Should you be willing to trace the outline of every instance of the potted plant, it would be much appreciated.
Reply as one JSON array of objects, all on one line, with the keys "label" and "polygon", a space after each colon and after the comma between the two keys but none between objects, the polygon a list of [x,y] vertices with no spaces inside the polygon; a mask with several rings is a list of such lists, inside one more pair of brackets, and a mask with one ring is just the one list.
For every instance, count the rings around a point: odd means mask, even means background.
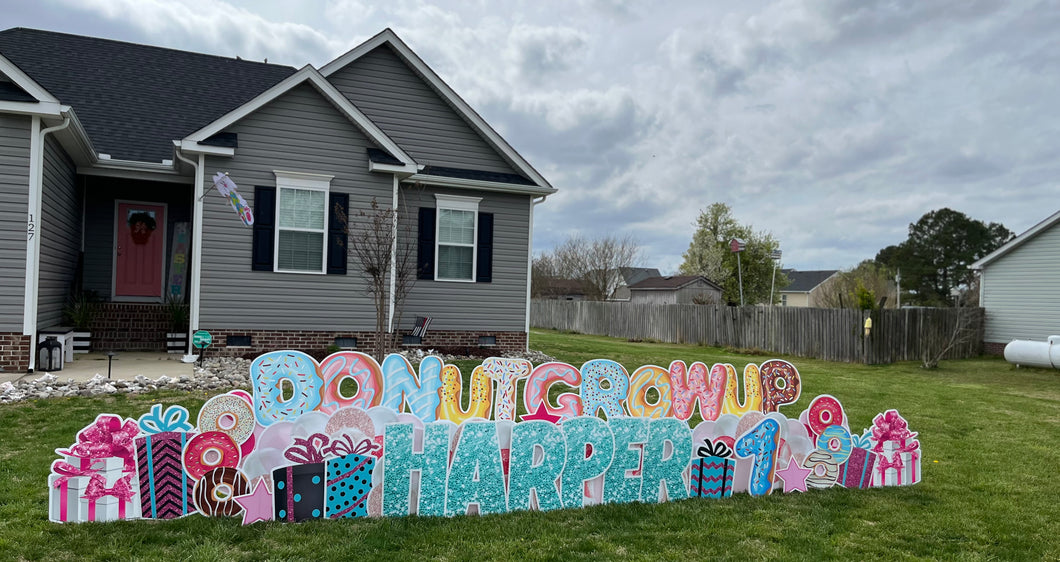
[{"label": "potted plant", "polygon": [[170,295],[166,297],[165,306],[169,321],[169,330],[166,335],[168,353],[184,353],[187,347],[190,312],[189,307],[185,304],[181,298]]},{"label": "potted plant", "polygon": [[83,291],[71,295],[68,299],[63,311],[64,322],[74,327],[74,353],[88,353],[91,349],[91,326],[97,312],[96,300],[92,292]]}]

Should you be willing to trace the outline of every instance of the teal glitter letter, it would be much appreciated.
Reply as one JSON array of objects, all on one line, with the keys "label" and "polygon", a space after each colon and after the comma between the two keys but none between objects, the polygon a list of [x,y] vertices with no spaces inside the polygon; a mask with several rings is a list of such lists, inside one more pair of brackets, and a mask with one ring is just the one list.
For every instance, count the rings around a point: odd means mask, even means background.
[{"label": "teal glitter letter", "polygon": [[[614,453],[614,436],[604,420],[596,417],[582,416],[564,421],[562,425],[567,445],[567,458],[561,481],[563,503],[565,507],[582,507],[584,503],[584,482],[602,475],[611,464]],[[586,445],[591,446],[591,455],[586,459]]]},{"label": "teal glitter letter", "polygon": [[507,511],[507,505],[504,476],[495,421],[469,421],[462,425],[459,439],[454,452],[447,487],[445,512],[447,516],[466,514],[469,504],[478,504],[479,514],[502,513]]},{"label": "teal glitter letter", "polygon": [[641,468],[642,447],[630,447],[634,444],[645,444],[649,438],[649,420],[644,418],[621,417],[608,420],[608,424],[614,435],[615,447],[614,459],[605,474],[603,499],[604,503],[628,503],[640,500],[643,477],[643,470],[638,476],[627,476],[627,472]]},{"label": "teal glitter letter", "polygon": [[[512,440],[509,469],[509,509],[513,511],[530,509],[530,491],[535,490],[538,507],[542,512],[563,507],[556,483],[563,470],[566,456],[565,443],[563,433],[559,426],[545,420],[536,420],[515,424],[512,431]],[[534,464],[535,452],[539,447],[541,451],[541,457],[538,463]]]},{"label": "teal glitter letter", "polygon": [[[650,437],[644,453],[644,480],[642,496],[643,501],[654,503],[664,501],[659,482],[665,482],[668,501],[688,498],[688,483],[684,480],[683,473],[690,463],[692,451],[691,431],[686,422],[673,418],[662,418],[650,420]],[[667,442],[671,443],[673,450],[669,458],[664,460],[664,447]]]},{"label": "teal glitter letter", "polygon": [[411,472],[415,470],[420,472],[418,514],[425,516],[440,516],[444,514],[446,479],[449,450],[449,425],[445,423],[425,423],[422,453],[413,452],[413,424],[407,423],[386,425],[385,429],[383,467],[383,516],[401,516],[410,514]]}]

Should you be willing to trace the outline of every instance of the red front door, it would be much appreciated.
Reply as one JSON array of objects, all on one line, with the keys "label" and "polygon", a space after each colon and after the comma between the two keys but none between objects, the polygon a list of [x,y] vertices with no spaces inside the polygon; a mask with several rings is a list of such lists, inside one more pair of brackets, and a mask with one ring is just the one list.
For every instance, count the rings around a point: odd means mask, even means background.
[{"label": "red front door", "polygon": [[165,206],[155,204],[119,203],[117,209],[117,240],[115,266],[115,297],[161,297],[162,293],[163,258],[166,227]]}]

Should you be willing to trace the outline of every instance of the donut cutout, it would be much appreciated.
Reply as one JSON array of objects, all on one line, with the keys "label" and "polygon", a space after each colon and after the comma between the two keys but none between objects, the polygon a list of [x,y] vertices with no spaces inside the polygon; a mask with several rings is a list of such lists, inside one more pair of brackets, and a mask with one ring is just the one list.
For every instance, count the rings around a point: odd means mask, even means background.
[{"label": "donut cutout", "polygon": [[202,515],[210,517],[238,515],[244,508],[235,501],[235,497],[249,494],[251,492],[249,483],[241,471],[231,467],[223,466],[209,470],[194,486],[193,494],[195,506]]},{"label": "donut cutout", "polygon": [[851,454],[852,444],[850,433],[846,428],[838,425],[833,425],[826,428],[817,439],[816,445],[818,449],[830,452],[835,462],[841,464],[847,461]]},{"label": "donut cutout", "polygon": [[810,469],[811,473],[806,479],[807,487],[821,489],[832,487],[837,483],[839,475],[839,464],[835,461],[833,456],[829,451],[817,450],[808,455],[802,464],[803,468]]},{"label": "donut cutout", "polygon": [[808,409],[807,422],[814,435],[819,436],[830,426],[835,425],[845,426],[845,415],[842,407],[840,403],[835,397],[828,395],[820,395],[813,399]]},{"label": "donut cutout", "polygon": [[798,371],[791,363],[781,360],[770,360],[763,363],[760,368],[760,374],[763,393],[762,411],[766,413],[777,412],[780,406],[794,403],[799,399],[801,392],[801,381]]},{"label": "donut cutout", "polygon": [[715,421],[721,414],[723,396],[728,375],[724,366],[716,365],[714,369],[709,370],[703,362],[695,362],[689,367],[682,361],[673,361],[669,368],[669,376],[671,384],[672,410],[674,417],[683,420],[688,420],[694,412],[695,406],[698,400],[701,416],[704,421]]},{"label": "donut cutout", "polygon": [[218,431],[229,435],[235,443],[242,444],[252,437],[255,429],[255,417],[251,405],[242,398],[234,394],[221,394],[213,397],[202,406],[198,416],[198,428],[201,433]]},{"label": "donut cutout", "polygon": [[739,392],[739,383],[734,366],[727,364],[714,366],[713,369],[725,369],[727,378],[722,413],[740,415],[750,412],[762,412],[763,397],[761,377],[759,367],[752,362],[745,366],[743,376],[744,382],[743,387],[743,402],[741,403],[738,396]]},{"label": "donut cutout", "polygon": [[193,480],[199,480],[208,472],[217,468],[226,467],[234,469],[239,466],[241,459],[241,453],[239,447],[228,434],[218,431],[212,431],[196,435],[188,441],[183,454],[183,463],[185,471]]},{"label": "donut cutout", "polygon": [[[669,417],[672,409],[672,402],[671,379],[669,370],[649,365],[638,369],[630,376],[630,388],[627,399],[627,406],[631,416],[641,418],[658,418]],[[654,402],[648,399],[648,391],[651,387],[655,389],[658,397]]]},{"label": "donut cutout", "polygon": [[[331,413],[339,409],[352,406],[367,410],[368,408],[380,405],[383,397],[383,382],[382,369],[375,359],[363,353],[351,351],[342,351],[330,355],[323,360],[320,369],[323,378],[322,397],[319,410],[325,413]],[[357,393],[351,397],[344,397],[339,389],[342,381],[347,378],[352,378],[357,384]]]},{"label": "donut cutout", "polygon": [[[257,422],[263,426],[267,426],[279,421],[293,420],[305,413],[316,410],[320,406],[323,381],[318,372],[318,365],[312,357],[300,351],[276,351],[261,355],[251,363],[251,384],[253,391]],[[290,400],[284,400],[283,381],[287,381],[292,388]]]}]

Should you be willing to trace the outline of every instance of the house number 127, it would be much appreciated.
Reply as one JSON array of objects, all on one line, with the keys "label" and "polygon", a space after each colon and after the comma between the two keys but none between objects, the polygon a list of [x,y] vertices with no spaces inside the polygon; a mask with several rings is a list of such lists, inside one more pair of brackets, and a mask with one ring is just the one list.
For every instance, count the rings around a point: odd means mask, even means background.
[{"label": "house number 127", "polygon": [[33,214],[29,214],[27,226],[27,233],[28,237],[27,240],[29,241],[33,239],[35,234],[35,225],[34,218]]}]

